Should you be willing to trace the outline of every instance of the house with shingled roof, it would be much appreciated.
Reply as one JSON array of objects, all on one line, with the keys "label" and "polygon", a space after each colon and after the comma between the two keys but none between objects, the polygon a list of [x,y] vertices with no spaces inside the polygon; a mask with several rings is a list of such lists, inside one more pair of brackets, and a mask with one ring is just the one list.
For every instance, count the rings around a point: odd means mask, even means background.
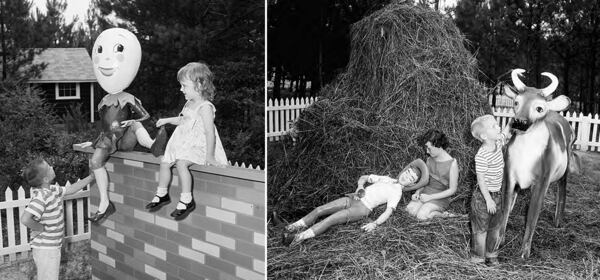
[{"label": "house with shingled roof", "polygon": [[93,71],[93,65],[90,56],[85,48],[47,48],[35,56],[32,62],[34,64],[43,64],[46,66],[42,71],[40,76],[29,79],[28,83],[41,89],[47,102],[53,105],[56,113],[60,116],[66,114],[70,107],[81,103],[81,112],[88,118],[90,122],[94,122],[97,117],[95,109],[103,94],[99,89],[96,78]]}]

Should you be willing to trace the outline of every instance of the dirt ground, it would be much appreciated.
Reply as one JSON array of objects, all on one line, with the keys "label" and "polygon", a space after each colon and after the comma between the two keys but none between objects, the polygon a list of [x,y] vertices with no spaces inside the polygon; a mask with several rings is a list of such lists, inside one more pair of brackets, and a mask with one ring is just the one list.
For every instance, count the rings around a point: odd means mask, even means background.
[{"label": "dirt ground", "polygon": [[[89,262],[90,245],[89,241],[81,241],[65,245],[62,252],[59,279],[68,280],[91,279],[91,266]],[[23,260],[20,260],[8,265],[0,265],[0,279],[5,280],[31,280],[36,279],[36,272],[35,265],[31,257]]]}]

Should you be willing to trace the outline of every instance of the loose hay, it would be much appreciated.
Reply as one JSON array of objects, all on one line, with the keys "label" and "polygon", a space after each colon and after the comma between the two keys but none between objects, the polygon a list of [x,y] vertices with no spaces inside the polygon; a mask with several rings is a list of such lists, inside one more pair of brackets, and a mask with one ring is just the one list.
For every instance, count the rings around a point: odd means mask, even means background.
[{"label": "loose hay", "polygon": [[438,129],[446,134],[450,141],[449,153],[458,160],[460,171],[459,190],[452,207],[454,211],[464,213],[467,199],[475,182],[473,160],[478,144],[470,134],[470,123],[476,117],[485,113],[485,89],[476,79],[477,74],[476,61],[464,46],[465,40],[451,20],[428,8],[395,3],[389,5],[352,25],[351,55],[347,70],[336,81],[322,90],[320,100],[305,110],[297,121],[298,139],[296,146],[286,143],[271,145],[270,153],[279,148],[283,152],[269,157],[268,178],[268,207],[289,219],[297,218],[317,206],[354,190],[359,175],[372,173],[395,175],[413,159],[427,157],[418,137],[430,129]]}]

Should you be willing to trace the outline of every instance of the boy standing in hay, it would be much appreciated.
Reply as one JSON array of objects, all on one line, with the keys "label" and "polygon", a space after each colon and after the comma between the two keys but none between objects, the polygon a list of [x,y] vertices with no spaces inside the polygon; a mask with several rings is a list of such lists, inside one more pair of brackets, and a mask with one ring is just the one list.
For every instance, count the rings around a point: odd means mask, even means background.
[{"label": "boy standing in hay", "polygon": [[33,230],[30,244],[32,249],[32,254],[37,270],[37,280],[58,280],[61,255],[61,250],[64,232],[63,196],[74,193],[80,190],[94,180],[93,174],[67,187],[63,187],[49,184],[54,180],[55,176],[54,169],[44,159],[38,158],[29,163],[27,167],[23,170],[23,177],[32,188],[31,200],[21,217],[21,223],[29,228]]},{"label": "boy standing in hay", "polygon": [[475,119],[471,125],[471,132],[474,137],[483,143],[475,156],[475,161],[477,181],[479,188],[474,191],[471,204],[470,220],[472,233],[471,248],[471,262],[476,263],[483,263],[487,260],[489,265],[498,265],[497,253],[490,253],[494,247],[493,239],[489,238],[487,233],[492,230],[490,221],[496,218],[500,218],[501,212],[498,208],[502,205],[501,200],[501,191],[504,169],[504,162],[502,148],[508,138],[510,126],[508,124],[502,132],[495,119],[492,115],[485,115]]}]

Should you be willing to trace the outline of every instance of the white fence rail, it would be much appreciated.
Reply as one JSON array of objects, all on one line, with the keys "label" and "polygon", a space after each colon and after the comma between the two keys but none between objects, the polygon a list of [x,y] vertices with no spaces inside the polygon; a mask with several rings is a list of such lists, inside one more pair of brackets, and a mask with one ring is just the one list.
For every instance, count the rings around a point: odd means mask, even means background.
[{"label": "white fence rail", "polygon": [[[26,257],[30,248],[29,244],[30,232],[24,225],[20,223],[20,218],[24,211],[30,200],[29,195],[27,195],[25,190],[21,185],[17,192],[17,200],[13,198],[14,192],[8,187],[5,192],[5,200],[0,202],[0,264],[7,262],[11,262]],[[89,210],[89,185],[82,190],[74,194],[65,196],[63,200],[64,206],[65,228],[65,242],[73,242],[90,239],[90,223],[84,219],[88,214],[85,210]],[[67,186],[71,185],[68,181]]]},{"label": "white fence rail", "polygon": [[[267,108],[267,137],[269,141],[277,141],[290,130],[291,126],[302,110],[317,100],[314,98],[307,98],[301,99],[297,99],[269,100]],[[575,131],[577,138],[574,149],[588,151],[600,151],[600,118],[598,114],[593,116],[590,114],[586,116],[581,113],[562,112],[561,114],[567,119]],[[502,128],[514,114],[512,108],[506,107],[512,105],[512,100],[508,100],[502,96],[498,96],[496,105],[501,106],[497,108],[493,108],[493,113]]]},{"label": "white fence rail", "polygon": [[316,101],[316,98],[312,97],[310,98],[303,98],[269,99],[267,106],[267,137],[269,141],[276,141],[288,131],[289,131],[294,122],[302,110],[303,110],[311,104]]}]

